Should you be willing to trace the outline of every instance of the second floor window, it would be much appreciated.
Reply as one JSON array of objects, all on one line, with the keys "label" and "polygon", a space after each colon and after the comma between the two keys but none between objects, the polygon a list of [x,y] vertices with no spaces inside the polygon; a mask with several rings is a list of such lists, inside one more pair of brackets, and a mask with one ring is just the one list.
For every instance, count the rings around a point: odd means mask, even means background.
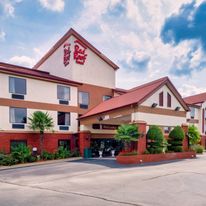
[{"label": "second floor window", "polygon": [[167,95],[167,107],[171,107],[171,96],[168,92]]},{"label": "second floor window", "polygon": [[23,124],[27,123],[27,112],[26,108],[12,108],[14,107],[10,108],[10,123],[17,124]]},{"label": "second floor window", "polygon": [[112,97],[108,95],[104,95],[103,97],[103,101],[105,101],[111,99]]},{"label": "second floor window", "polygon": [[79,92],[79,102],[80,108],[87,109],[88,109],[89,101],[89,93],[85,92]]},{"label": "second floor window", "polygon": [[65,86],[57,85],[57,98],[61,100],[69,100],[70,98],[70,88]]},{"label": "second floor window", "polygon": [[24,95],[26,94],[26,79],[19,78],[13,77],[9,77],[9,92],[13,94],[17,94]]},{"label": "second floor window", "polygon": [[62,125],[62,126],[66,125],[70,125],[70,113],[60,112],[58,112],[58,125]]},{"label": "second floor window", "polygon": [[190,118],[193,119],[195,118],[195,108],[194,107],[190,107]]},{"label": "second floor window", "polygon": [[164,96],[162,91],[159,95],[159,106],[163,106],[164,104]]}]

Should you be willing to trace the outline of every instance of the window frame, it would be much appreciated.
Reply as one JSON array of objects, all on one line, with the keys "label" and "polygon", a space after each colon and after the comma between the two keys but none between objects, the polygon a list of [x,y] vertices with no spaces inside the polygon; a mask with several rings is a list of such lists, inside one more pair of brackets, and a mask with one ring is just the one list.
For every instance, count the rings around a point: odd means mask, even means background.
[{"label": "window frame", "polygon": [[[60,126],[71,126],[71,113],[69,112],[62,112],[58,111],[57,114],[57,125]],[[58,120],[59,116],[59,113],[69,114],[69,124],[63,124],[65,125],[59,124],[59,118]],[[64,119],[64,121],[65,121],[65,120]]]},{"label": "window frame", "polygon": [[[78,91],[78,104],[80,108],[84,109],[88,109],[88,108],[90,104],[90,93],[88,92],[82,91]],[[80,97],[79,99],[80,95],[79,97],[80,93],[84,93],[88,94],[88,104],[87,105],[83,104],[80,104]],[[81,107],[81,105],[87,106],[87,108]]]},{"label": "window frame", "polygon": [[[12,94],[23,95],[27,95],[27,79],[18,77],[10,76],[9,77],[9,93]],[[20,93],[12,92],[11,89],[11,84],[10,86],[11,79],[20,79],[24,81],[25,83],[25,93]]]},{"label": "window frame", "polygon": [[[195,116],[196,112],[194,107],[190,107],[190,119],[195,119]],[[192,111],[194,114],[194,116],[192,116]]]},{"label": "window frame", "polygon": [[[9,107],[9,123],[14,124],[19,124],[23,125],[27,124],[27,108],[13,107]],[[25,122],[12,122],[11,114],[11,110],[13,109],[25,109],[26,113],[25,112],[26,116]]]},{"label": "window frame", "polygon": [[172,106],[172,97],[170,93],[167,93],[167,107],[171,108]]},{"label": "window frame", "polygon": [[71,140],[69,139],[58,139],[58,149],[61,145],[60,146],[60,141],[67,141],[68,143],[68,148],[67,148],[70,152],[71,150]]},{"label": "window frame", "polygon": [[163,91],[159,93],[159,106],[162,107],[164,106],[164,92]]},{"label": "window frame", "polygon": [[[58,84],[57,85],[57,99],[60,100],[70,101],[71,97],[71,88],[70,87]],[[69,98],[67,99],[63,99],[58,97],[58,88],[61,87],[68,88],[69,90]]]}]

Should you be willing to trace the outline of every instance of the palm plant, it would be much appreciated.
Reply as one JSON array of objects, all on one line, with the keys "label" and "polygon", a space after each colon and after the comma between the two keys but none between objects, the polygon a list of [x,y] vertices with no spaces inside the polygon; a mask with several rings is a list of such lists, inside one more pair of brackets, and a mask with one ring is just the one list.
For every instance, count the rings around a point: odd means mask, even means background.
[{"label": "palm plant", "polygon": [[140,135],[139,131],[138,133],[138,129],[137,125],[127,124],[123,124],[125,125],[120,125],[117,130],[117,132],[115,136],[115,139],[122,141],[124,144],[124,148],[127,152],[131,147],[131,142],[133,141],[137,141]]},{"label": "palm plant", "polygon": [[29,123],[29,128],[35,131],[37,131],[37,129],[40,133],[40,147],[41,157],[43,153],[43,144],[44,134],[46,130],[52,130],[54,126],[53,120],[48,113],[48,112],[45,113],[41,111],[36,111],[31,115],[32,116],[28,118],[30,122]]}]

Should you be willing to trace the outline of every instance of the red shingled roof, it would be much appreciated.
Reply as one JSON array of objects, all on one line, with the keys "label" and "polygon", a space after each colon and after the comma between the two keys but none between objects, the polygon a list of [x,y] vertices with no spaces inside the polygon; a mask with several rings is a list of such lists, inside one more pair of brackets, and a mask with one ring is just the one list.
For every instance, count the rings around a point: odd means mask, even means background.
[{"label": "red shingled roof", "polygon": [[191,105],[205,102],[206,100],[206,92],[204,93],[203,93],[191,96],[184,98],[184,100],[187,104]]},{"label": "red shingled roof", "polygon": [[0,73],[4,73],[11,74],[15,75],[24,76],[35,79],[40,79],[42,80],[55,82],[63,84],[76,86],[81,85],[82,85],[81,83],[77,82],[62,78],[52,75],[48,72],[36,70],[25,67],[9,64],[1,62],[0,63]]},{"label": "red shingled roof", "polygon": [[130,90],[129,92],[113,98],[103,102],[98,105],[83,115],[81,118],[83,118],[101,113],[109,111],[126,106],[134,104],[139,104],[143,102],[144,101],[156,91],[161,87],[166,84],[171,88],[173,93],[180,102],[183,107],[186,111],[189,110],[187,106],[183,100],[181,96],[176,89],[169,79],[168,77],[164,77],[157,80],[141,85]]},{"label": "red shingled roof", "polygon": [[39,60],[33,68],[36,69],[44,62],[66,41],[71,35],[80,40],[81,40],[82,43],[91,50],[97,55],[104,61],[108,64],[115,70],[119,69],[119,67],[113,62],[98,50],[91,44],[78,33],[73,29],[71,29],[73,28],[69,29],[67,33],[58,41],[57,42],[43,57]]}]

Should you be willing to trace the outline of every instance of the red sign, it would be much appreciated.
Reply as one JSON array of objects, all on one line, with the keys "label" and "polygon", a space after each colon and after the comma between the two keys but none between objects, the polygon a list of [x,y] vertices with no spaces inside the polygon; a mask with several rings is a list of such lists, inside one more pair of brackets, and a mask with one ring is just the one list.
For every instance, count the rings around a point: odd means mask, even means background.
[{"label": "red sign", "polygon": [[83,66],[86,60],[87,54],[85,54],[85,50],[87,49],[79,40],[75,40],[74,43],[74,61],[75,59],[77,64],[82,64]]},{"label": "red sign", "polygon": [[64,56],[63,61],[65,66],[67,66],[70,62],[70,56],[71,52],[70,48],[71,44],[67,43],[65,43],[64,46]]}]

